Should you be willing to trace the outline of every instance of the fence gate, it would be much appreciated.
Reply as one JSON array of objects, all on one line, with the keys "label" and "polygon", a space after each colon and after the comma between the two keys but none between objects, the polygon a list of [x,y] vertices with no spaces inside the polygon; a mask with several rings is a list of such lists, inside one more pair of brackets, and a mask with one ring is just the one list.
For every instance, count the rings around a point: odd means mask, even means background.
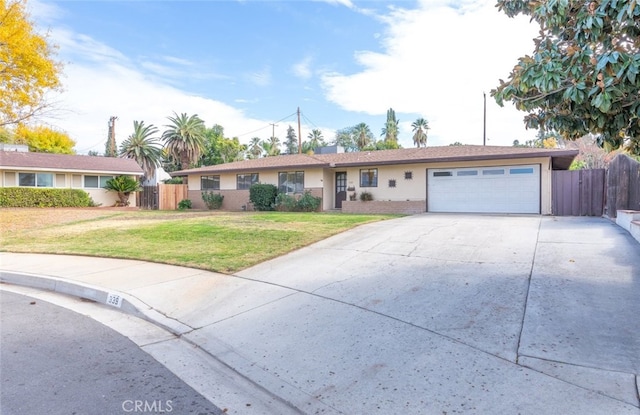
[{"label": "fence gate", "polygon": [[552,213],[557,216],[602,216],[604,212],[605,198],[605,169],[591,169],[593,170],[552,171]]},{"label": "fence gate", "polygon": [[158,189],[156,185],[151,185],[149,186],[143,186],[142,191],[137,193],[138,200],[137,201],[137,206],[143,209],[147,209],[158,210]]},{"label": "fence gate", "polygon": [[640,210],[640,163],[625,155],[619,154],[609,165],[607,176],[607,216],[614,218],[617,216],[617,210]]}]

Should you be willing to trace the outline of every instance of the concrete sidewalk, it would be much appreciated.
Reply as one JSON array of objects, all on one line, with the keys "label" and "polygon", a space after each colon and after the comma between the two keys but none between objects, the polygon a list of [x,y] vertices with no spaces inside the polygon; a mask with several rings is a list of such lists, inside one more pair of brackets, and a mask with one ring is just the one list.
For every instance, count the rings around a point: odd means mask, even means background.
[{"label": "concrete sidewalk", "polygon": [[363,226],[230,276],[193,269],[125,260],[47,255],[0,253],[0,277],[4,282],[57,291],[105,303],[158,324],[197,346],[255,386],[256,394],[266,394],[270,403],[237,413],[379,413],[433,414],[472,413],[568,414],[639,414],[640,326],[640,245],[625,231],[606,219],[491,215],[450,215],[424,214]]}]

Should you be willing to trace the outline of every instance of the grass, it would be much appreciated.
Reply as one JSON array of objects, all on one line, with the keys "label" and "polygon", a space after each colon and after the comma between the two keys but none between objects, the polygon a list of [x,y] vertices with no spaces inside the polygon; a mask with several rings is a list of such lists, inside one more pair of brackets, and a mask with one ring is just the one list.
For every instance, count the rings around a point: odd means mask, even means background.
[{"label": "grass", "polygon": [[233,213],[227,212],[120,211],[100,208],[83,209],[0,209],[0,251],[41,253],[72,254],[135,259],[193,267],[225,273],[232,273],[313,243],[362,224],[398,217],[393,215],[363,215],[315,213],[254,212]]}]

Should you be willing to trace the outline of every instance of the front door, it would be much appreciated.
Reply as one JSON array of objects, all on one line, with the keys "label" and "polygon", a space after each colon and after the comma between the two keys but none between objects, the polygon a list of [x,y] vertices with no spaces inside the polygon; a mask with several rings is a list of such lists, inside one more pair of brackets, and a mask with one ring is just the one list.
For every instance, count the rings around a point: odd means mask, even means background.
[{"label": "front door", "polygon": [[335,177],[335,208],[342,208],[342,201],[346,200],[347,194],[347,176],[346,172],[336,172]]}]

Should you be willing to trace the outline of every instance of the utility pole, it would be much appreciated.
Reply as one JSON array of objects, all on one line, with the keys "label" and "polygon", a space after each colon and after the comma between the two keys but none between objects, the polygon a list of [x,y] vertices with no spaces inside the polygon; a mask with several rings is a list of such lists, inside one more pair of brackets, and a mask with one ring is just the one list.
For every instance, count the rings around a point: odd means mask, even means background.
[{"label": "utility pole", "polygon": [[278,125],[276,124],[271,123],[270,125],[272,126],[272,136],[271,136],[273,140],[273,137],[275,137],[275,131],[274,133],[275,127],[276,126]]},{"label": "utility pole", "polygon": [[117,148],[115,138],[115,121],[119,118],[116,116],[111,116],[109,120],[108,127],[109,125],[108,134],[108,139],[106,144],[105,153],[105,157],[117,157]]},{"label": "utility pole", "polygon": [[483,146],[486,146],[486,94],[487,93],[483,92],[484,103],[483,120]]},{"label": "utility pole", "polygon": [[302,147],[301,142],[301,137],[300,118],[300,110],[298,106],[297,111],[298,130],[298,154],[301,154]]}]

